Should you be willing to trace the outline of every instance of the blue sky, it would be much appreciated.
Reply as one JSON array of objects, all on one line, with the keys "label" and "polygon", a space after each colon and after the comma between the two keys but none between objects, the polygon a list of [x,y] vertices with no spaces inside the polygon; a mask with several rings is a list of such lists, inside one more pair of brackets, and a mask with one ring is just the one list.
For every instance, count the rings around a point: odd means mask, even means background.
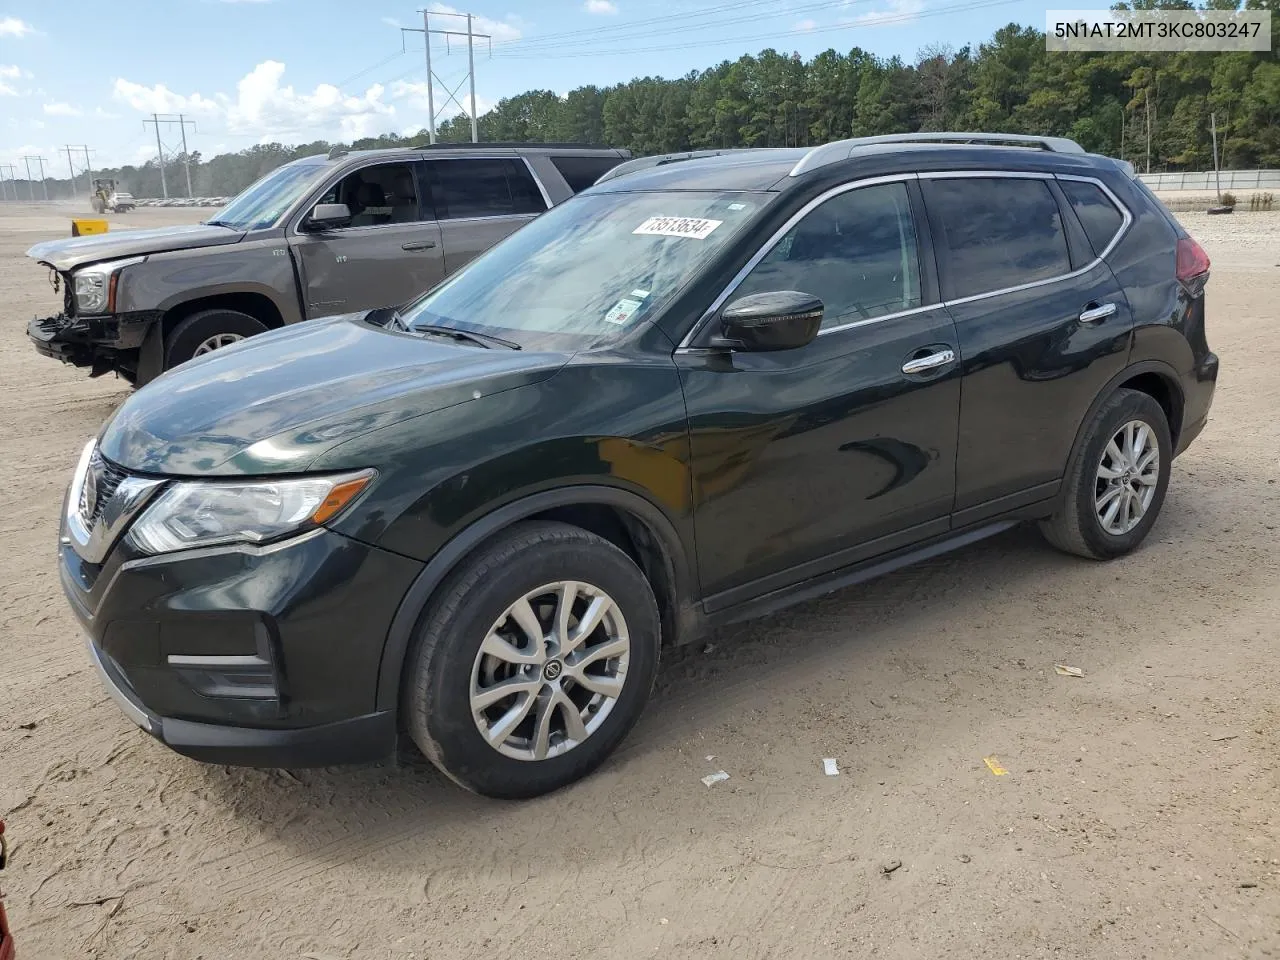
[{"label": "blue sky", "polygon": [[[122,0],[104,7],[101,0],[43,2],[0,0],[0,163],[22,164],[22,155],[44,155],[55,175],[67,176],[66,143],[90,145],[95,166],[139,162],[155,155],[155,136],[141,121],[153,111],[185,114],[196,121],[187,143],[209,155],[266,141],[298,142],[417,130],[426,125],[425,76],[421,34],[408,35],[404,54],[398,25],[421,26],[421,0]],[[476,15],[475,30],[493,36],[492,57],[487,44],[477,46],[477,100],[482,112],[498,99],[536,87],[562,92],[586,83],[605,85],[643,75],[676,76],[770,46],[807,57],[831,47],[843,51],[857,45],[884,56],[911,58],[927,43],[976,44],[1010,21],[1043,27],[1045,3],[1013,0],[476,0],[470,6],[430,3],[432,27],[465,30],[465,20],[443,14],[463,8]],[[432,40],[437,75],[455,84],[466,75],[465,44]],[[169,127],[166,142],[177,143],[177,127]]]}]

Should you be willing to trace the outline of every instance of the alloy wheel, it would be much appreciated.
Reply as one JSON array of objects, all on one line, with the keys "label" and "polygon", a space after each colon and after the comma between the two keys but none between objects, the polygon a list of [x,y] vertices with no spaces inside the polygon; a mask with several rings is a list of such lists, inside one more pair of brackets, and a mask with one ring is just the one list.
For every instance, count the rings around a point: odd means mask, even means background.
[{"label": "alloy wheel", "polygon": [[1096,471],[1095,496],[1095,513],[1104,531],[1116,537],[1130,532],[1141,523],[1155,496],[1161,469],[1159,447],[1155,432],[1142,420],[1130,420],[1119,428],[1105,447]]},{"label": "alloy wheel", "polygon": [[625,687],[631,648],[626,622],[616,602],[602,589],[581,581],[558,581],[531,590],[508,607],[488,631],[477,654],[471,674],[470,705],[476,727],[487,743],[506,757],[536,762],[561,755],[583,743],[605,722]]},{"label": "alloy wheel", "polygon": [[200,356],[245,339],[244,335],[232,333],[224,333],[210,337],[197,346],[193,353],[193,357]]}]

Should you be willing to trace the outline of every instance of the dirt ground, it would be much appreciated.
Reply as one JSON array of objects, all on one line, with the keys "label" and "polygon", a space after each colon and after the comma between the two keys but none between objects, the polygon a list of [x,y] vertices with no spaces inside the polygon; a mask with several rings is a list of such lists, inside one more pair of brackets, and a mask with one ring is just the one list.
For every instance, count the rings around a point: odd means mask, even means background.
[{"label": "dirt ground", "polygon": [[[0,459],[8,478],[0,492],[0,806],[16,846],[4,882],[22,958],[398,958],[732,957],[1045,958],[1280,957],[1280,570],[1276,550],[1280,512],[1280,376],[1274,363],[1280,316],[1280,214],[1183,218],[1214,259],[1208,336],[1223,362],[1212,423],[1176,469],[1162,517],[1142,551],[1107,565],[1057,555],[1030,528],[736,629],[667,658],[656,697],[638,729],[600,773],[568,791],[521,805],[486,801],[460,791],[427,768],[372,767],[290,772],[207,767],[170,753],[128,723],[98,685],[58,586],[54,557],[57,511],[76,453],[127,389],[35,356],[23,334],[28,318],[59,303],[24,249],[40,239],[69,234],[70,210],[0,205]],[[113,228],[200,219],[205,210],[143,210],[114,220]],[[1082,667],[1082,679],[1056,675],[1056,663]],[[707,788],[699,778],[722,769],[730,778]],[[824,776],[824,757],[838,759],[840,776]]]}]

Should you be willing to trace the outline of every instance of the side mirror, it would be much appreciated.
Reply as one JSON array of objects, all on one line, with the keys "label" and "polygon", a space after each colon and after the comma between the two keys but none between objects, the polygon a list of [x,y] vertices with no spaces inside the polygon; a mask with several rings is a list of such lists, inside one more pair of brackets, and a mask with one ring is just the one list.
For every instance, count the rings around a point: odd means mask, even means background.
[{"label": "side mirror", "polygon": [[315,206],[304,224],[304,229],[312,231],[321,231],[349,226],[352,216],[348,206],[343,203],[320,203]]},{"label": "side mirror", "polygon": [[815,338],[823,320],[824,306],[820,298],[798,291],[778,291],[749,295],[731,303],[721,312],[721,336],[715,339],[714,345],[747,351],[769,351],[793,349],[805,346]]}]

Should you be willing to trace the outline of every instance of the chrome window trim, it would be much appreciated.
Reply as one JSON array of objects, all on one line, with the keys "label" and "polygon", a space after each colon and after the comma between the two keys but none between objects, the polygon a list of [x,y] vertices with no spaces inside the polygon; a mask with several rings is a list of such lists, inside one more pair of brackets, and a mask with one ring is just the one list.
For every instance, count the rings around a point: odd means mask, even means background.
[{"label": "chrome window trim", "polygon": [[[994,171],[970,174],[966,171],[963,176],[980,176],[988,178],[1056,179],[1063,178],[1092,183],[1100,187],[1116,205],[1124,218],[1121,227],[1105,250],[1093,260],[1081,267],[1067,273],[996,290],[942,301],[946,307],[961,305],[1011,293],[1019,292],[1079,277],[1091,271],[1101,264],[1123,237],[1134,220],[1130,211],[1106,185],[1096,178],[1080,176],[1029,174],[1018,172],[1005,173]],[[952,179],[957,177],[930,175],[929,179]]]},{"label": "chrome window trim", "polygon": [[1059,174],[1056,178],[1060,180],[1088,183],[1099,187],[1122,215],[1122,223],[1108,244],[1098,256],[1098,260],[1103,260],[1112,252],[1132,223],[1134,218],[1130,210],[1124,203],[1104,182],[1097,178],[1080,175]]},{"label": "chrome window trim", "polygon": [[1121,226],[1105,249],[1086,265],[1065,274],[969,296],[936,302],[907,310],[820,330],[816,336],[828,334],[911,315],[939,307],[951,307],[1075,278],[1095,269],[1115,248],[1126,234],[1134,219],[1130,210],[1105,183],[1096,177],[1028,171],[965,170],[961,171],[933,171],[875,177],[840,185],[825,192],[805,205],[784,224],[741,269],[680,342],[675,352],[679,354],[703,351],[690,345],[733,292],[753,269],[798,221],[827,200],[854,189],[878,184],[926,179],[931,180],[977,178],[1033,179],[1040,180],[1068,180],[1090,183],[1100,188],[1121,213],[1123,220]]},{"label": "chrome window trim", "polygon": [[[758,264],[800,220],[828,200],[856,189],[888,183],[907,182],[918,178],[916,172],[873,177],[839,185],[824,192],[807,203],[787,220],[760,248],[737,273],[681,340],[676,349],[676,354],[691,350],[690,345],[724,304],[728,298]],[[844,329],[911,313],[930,308],[939,304],[931,304],[910,310],[818,331],[818,336]]]}]

